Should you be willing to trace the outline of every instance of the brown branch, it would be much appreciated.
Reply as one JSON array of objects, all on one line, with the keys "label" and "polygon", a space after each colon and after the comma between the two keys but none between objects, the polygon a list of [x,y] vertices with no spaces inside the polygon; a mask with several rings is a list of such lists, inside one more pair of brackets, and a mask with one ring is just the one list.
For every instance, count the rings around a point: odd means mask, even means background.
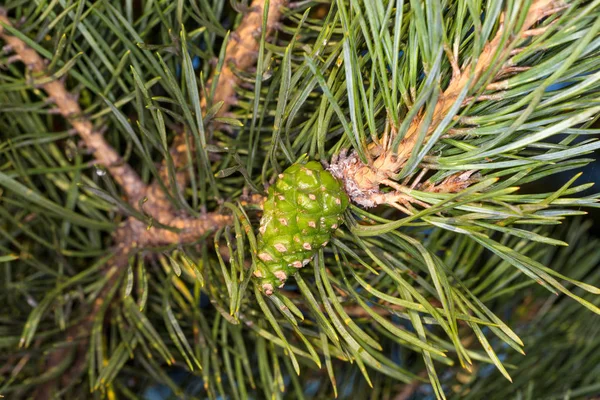
[{"label": "brown branch", "polygon": [[59,112],[68,120],[94,156],[97,164],[105,167],[125,192],[131,204],[136,204],[143,196],[145,186],[138,175],[106,141],[100,131],[94,128],[90,120],[84,115],[75,97],[65,89],[65,84],[57,79],[52,79],[52,75],[46,70],[46,63],[39,54],[19,38],[8,33],[6,27],[13,27],[4,10],[0,7],[0,38],[4,40],[8,49],[12,50],[15,54],[15,58],[24,63],[27,68],[33,73],[34,77],[42,81],[41,88],[49,95],[49,100],[55,104]]},{"label": "brown branch", "polygon": [[163,229],[158,227],[149,227],[147,223],[131,217],[115,232],[115,242],[127,247],[122,249],[121,252],[130,253],[138,249],[142,249],[169,245],[174,244],[190,244],[200,239],[208,233],[227,225],[233,222],[232,216],[215,213],[208,213],[197,218],[180,217],[164,212],[160,222],[176,230]]},{"label": "brown branch", "polygon": [[[215,79],[218,83],[217,89],[209,104],[217,104],[223,100],[224,104],[218,112],[217,117],[227,112],[230,106],[236,102],[236,87],[241,81],[235,73],[236,70],[244,71],[254,67],[258,59],[259,51],[259,42],[262,32],[262,23],[264,11],[264,0],[256,0],[235,31],[231,34],[226,48],[224,64],[222,69],[218,75],[213,75],[208,81],[206,87],[210,87]],[[271,36],[282,15],[283,7],[287,4],[287,0],[270,0],[267,16],[265,38]],[[207,106],[207,101],[203,98],[202,106]]]},{"label": "brown branch", "polygon": [[[146,195],[147,190],[145,185],[134,170],[127,164],[123,160],[104,138],[99,130],[93,128],[91,121],[82,115],[82,111],[76,100],[67,90],[64,83],[58,80],[53,80],[41,85],[60,112],[72,125],[86,145],[91,149],[97,163],[106,167],[128,196],[129,202],[137,206],[141,198]],[[115,236],[120,239],[116,243],[129,243],[138,246],[155,246],[179,243],[188,243],[199,239],[207,232],[231,222],[231,217],[215,214],[207,214],[199,218],[191,218],[173,213],[169,206],[150,195],[142,208],[161,224],[170,226],[180,231],[176,232],[170,230],[153,227],[149,229],[145,223],[130,217],[122,228],[118,229]],[[2,8],[0,8],[0,36],[15,54],[37,77],[48,81],[50,77],[46,70],[46,63],[37,52],[16,36],[11,36],[5,27],[13,27]],[[178,149],[176,138],[174,149]]]}]

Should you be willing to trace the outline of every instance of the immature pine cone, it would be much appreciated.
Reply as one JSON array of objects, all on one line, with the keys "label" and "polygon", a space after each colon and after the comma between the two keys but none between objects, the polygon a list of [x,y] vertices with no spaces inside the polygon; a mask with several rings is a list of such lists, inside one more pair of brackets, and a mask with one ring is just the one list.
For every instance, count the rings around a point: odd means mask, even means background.
[{"label": "immature pine cone", "polygon": [[348,205],[349,201],[341,183],[317,162],[312,161],[305,164],[294,164],[280,174],[276,183],[269,188],[268,197],[264,204],[264,213],[260,223],[258,242],[258,261],[254,275],[258,278],[262,291],[271,296],[275,287],[283,287],[287,277],[310,262],[320,247],[326,246],[332,234],[343,222],[343,213]]}]

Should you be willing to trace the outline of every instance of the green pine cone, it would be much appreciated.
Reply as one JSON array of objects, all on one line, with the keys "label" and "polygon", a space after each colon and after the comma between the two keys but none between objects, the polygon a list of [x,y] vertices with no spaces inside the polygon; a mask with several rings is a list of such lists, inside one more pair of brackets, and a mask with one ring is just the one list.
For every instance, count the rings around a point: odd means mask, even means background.
[{"label": "green pine cone", "polygon": [[283,287],[287,277],[310,262],[318,250],[327,244],[332,234],[343,221],[343,214],[349,202],[348,197],[341,183],[317,162],[312,161],[305,164],[294,164],[280,174],[276,183],[269,188],[268,197],[264,204],[264,213],[260,223],[258,242],[258,261],[254,274],[259,281],[262,292],[271,296],[275,287]]}]

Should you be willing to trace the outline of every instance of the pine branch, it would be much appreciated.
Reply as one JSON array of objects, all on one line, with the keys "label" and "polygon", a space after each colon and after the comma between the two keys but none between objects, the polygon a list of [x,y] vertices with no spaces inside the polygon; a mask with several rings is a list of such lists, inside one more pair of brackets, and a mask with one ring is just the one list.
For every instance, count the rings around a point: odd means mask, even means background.
[{"label": "pine branch", "polygon": [[[143,209],[162,223],[174,219],[170,214],[172,207],[158,180],[147,186],[142,181],[136,172],[122,158],[104,138],[101,130],[94,128],[90,120],[84,116],[75,96],[68,92],[63,81],[52,78],[46,70],[46,63],[39,54],[19,38],[11,35],[0,25],[0,36],[16,54],[16,59],[22,62],[42,81],[51,81],[41,85],[58,108],[58,112],[71,123],[94,156],[98,164],[105,167],[124,191],[131,205],[138,208],[140,200],[146,196]],[[225,62],[221,71],[215,71],[205,85],[210,88],[216,80],[216,85],[213,98],[209,100],[211,105],[223,102],[215,116],[225,115],[232,104],[236,104],[235,91],[240,80],[235,71],[249,70],[257,61],[264,9],[264,0],[257,0],[252,5],[227,44]],[[179,189],[185,188],[190,177],[184,167],[194,160],[188,160],[188,153],[194,154],[194,142],[187,137],[188,133],[183,129],[175,136],[169,152],[176,172],[175,180]],[[282,8],[287,4],[287,0],[274,0],[269,2],[266,36],[269,38],[281,16]],[[170,182],[166,159],[159,170],[160,180],[164,183]],[[13,28],[4,10],[0,7],[0,23]],[[208,98],[202,97],[201,104],[203,110],[207,110]],[[188,228],[198,223],[180,220],[179,224],[185,224]]]},{"label": "pine branch", "polygon": [[[529,9],[525,21],[517,34],[510,38],[508,43],[503,43],[506,28],[502,24],[493,39],[485,44],[482,52],[474,65],[470,64],[458,71],[454,71],[453,76],[448,86],[438,100],[433,113],[433,121],[428,128],[430,134],[446,115],[465,87],[473,88],[478,84],[481,77],[492,69],[495,62],[504,60],[509,56],[512,45],[527,36],[532,36],[527,33],[529,28],[551,12],[562,10],[564,5],[561,1],[549,0],[535,0]],[[387,161],[392,155],[386,147],[383,154],[373,164],[382,163],[380,173],[388,174],[392,171],[397,171],[410,155],[415,145],[416,136],[424,123],[424,118],[423,115],[414,119],[399,145],[396,153],[397,161]],[[395,135],[390,135],[390,143],[395,139]],[[501,70],[496,74],[502,74]]]},{"label": "pine branch", "polygon": [[63,82],[51,76],[46,69],[47,62],[34,50],[18,37],[10,35],[8,29],[13,27],[4,9],[0,7],[0,36],[15,54],[15,60],[19,60],[33,73],[35,78],[46,83],[40,85],[46,92],[51,100],[56,106],[61,115],[68,120],[94,156],[98,164],[106,168],[123,190],[132,205],[136,205],[144,195],[145,185],[135,171],[122,158],[104,138],[102,132],[94,127],[89,119],[84,115],[75,97],[66,88]]},{"label": "pine branch", "polygon": [[[130,204],[137,208],[145,198],[141,209],[161,224],[170,229],[154,226],[149,228],[148,224],[130,216],[114,233],[115,250],[112,258],[103,269],[103,274],[108,277],[104,286],[97,296],[84,322],[70,328],[66,333],[67,342],[78,340],[76,352],[76,361],[66,375],[74,377],[82,373],[87,347],[87,341],[94,322],[101,312],[109,294],[122,276],[119,272],[129,265],[129,257],[138,251],[166,245],[193,243],[219,228],[231,224],[233,217],[213,212],[194,218],[179,214],[174,208],[157,180],[147,187],[137,174],[117,153],[85,116],[75,98],[67,90],[63,81],[54,80],[41,85],[65,119],[71,123],[96,159],[97,163],[105,167],[124,191]],[[248,69],[256,63],[265,1],[256,0],[231,37],[226,49],[225,64],[219,75],[215,74],[209,79],[207,87],[216,81],[215,94],[209,102],[204,97],[201,103],[204,111],[208,104],[223,103],[216,115],[223,115],[235,101],[235,92],[239,79],[234,71]],[[27,67],[41,79],[50,80],[43,58],[19,38],[11,35],[0,23],[0,36],[10,47]],[[175,178],[179,190],[187,185],[189,177],[184,167],[189,163],[188,154],[194,154],[193,140],[188,140],[186,131],[182,130],[173,140],[170,153],[176,172]],[[269,6],[266,36],[271,35],[282,14],[281,9],[286,4],[286,0],[272,0]],[[50,353],[47,357],[46,369],[53,370],[73,348],[66,345]],[[59,383],[52,380],[39,387],[35,394],[35,399],[49,399]],[[162,165],[159,175],[162,182],[170,182],[166,160]],[[4,12],[0,8],[0,22],[6,26],[13,27]]]},{"label": "pine branch", "polygon": [[[147,246],[156,246],[181,243],[188,243],[198,240],[207,232],[229,223],[231,218],[214,213],[204,215],[198,218],[182,217],[177,215],[160,199],[149,197],[143,209],[160,223],[172,227],[176,231],[154,227],[148,229],[147,224],[130,216],[127,221],[115,234],[121,244],[120,248],[127,255],[133,248]],[[137,174],[116,152],[105,140],[99,130],[93,129],[92,123],[85,117],[81,115],[81,109],[75,98],[66,90],[64,82],[54,80],[41,86],[56,104],[61,114],[71,123],[87,146],[91,149],[99,164],[105,166],[127,194],[130,203],[137,206],[148,190]],[[22,62],[33,72],[40,75],[41,79],[50,79],[45,70],[45,62],[38,53],[19,38],[8,34],[7,30],[0,25],[0,36],[11,48]],[[4,11],[0,8],[0,20],[5,26],[12,27]],[[175,153],[180,150],[177,137],[174,144]]]},{"label": "pine branch", "polygon": [[[380,139],[369,145],[369,156],[375,159],[364,165],[355,151],[348,156],[343,155],[334,161],[331,168],[334,174],[344,180],[349,193],[355,202],[367,207],[372,207],[378,204],[386,203],[395,206],[399,205],[396,199],[397,193],[386,196],[381,195],[379,187],[397,174],[406,164],[413,153],[418,142],[421,131],[426,130],[424,143],[451,111],[456,102],[465,90],[469,91],[477,87],[484,75],[495,70],[494,77],[504,76],[511,67],[510,63],[502,64],[512,53],[513,46],[524,38],[545,32],[545,28],[540,30],[530,30],[531,27],[543,18],[564,9],[565,5],[562,1],[548,0],[537,0],[532,3],[518,32],[506,39],[506,29],[512,29],[501,24],[494,38],[485,44],[479,57],[461,69],[458,65],[458,54],[449,53],[449,57],[453,72],[452,77],[447,87],[439,96],[430,119],[426,117],[425,109],[420,109],[405,131],[401,131],[389,121],[386,130]],[[458,185],[457,190],[465,189],[465,185]],[[496,62],[503,67],[494,68]]]}]

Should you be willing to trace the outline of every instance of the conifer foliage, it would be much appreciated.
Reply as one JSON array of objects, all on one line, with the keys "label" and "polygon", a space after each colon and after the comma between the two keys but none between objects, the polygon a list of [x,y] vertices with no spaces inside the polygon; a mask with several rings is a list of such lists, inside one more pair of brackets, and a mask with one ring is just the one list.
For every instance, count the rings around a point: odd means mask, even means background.
[{"label": "conifer foliage", "polygon": [[[600,114],[600,4],[596,1],[536,0],[318,0],[119,0],[4,0],[0,6],[0,304],[0,394],[7,398],[140,398],[158,390],[176,398],[423,398],[581,397],[600,393],[600,309],[597,241],[587,235],[588,223],[573,218],[598,205],[598,195],[590,193],[591,179],[579,173],[600,146],[594,124]],[[569,174],[558,190],[534,190],[531,183]]]}]

